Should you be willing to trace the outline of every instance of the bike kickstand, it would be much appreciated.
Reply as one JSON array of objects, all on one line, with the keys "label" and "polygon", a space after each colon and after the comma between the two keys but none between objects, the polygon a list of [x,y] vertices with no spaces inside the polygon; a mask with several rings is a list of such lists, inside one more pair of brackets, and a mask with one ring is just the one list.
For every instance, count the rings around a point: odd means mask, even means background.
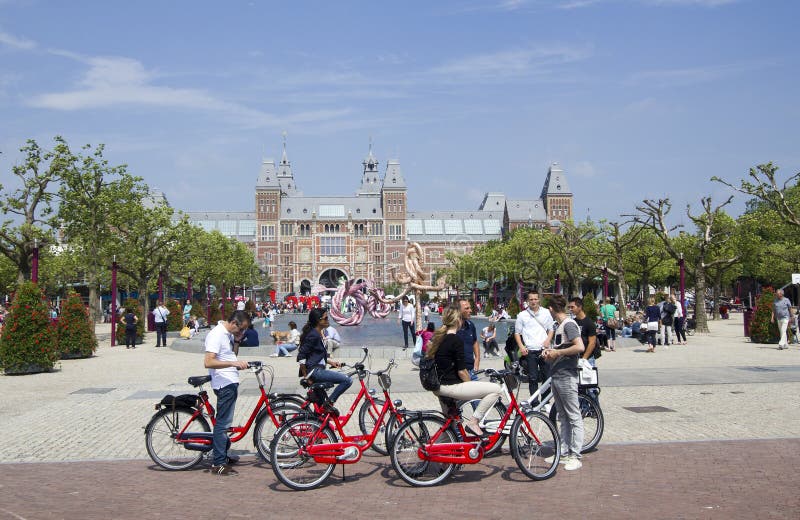
[{"label": "bike kickstand", "polygon": [[343,464],[341,465],[342,471],[342,481],[344,482],[346,480],[345,473],[345,464]]}]

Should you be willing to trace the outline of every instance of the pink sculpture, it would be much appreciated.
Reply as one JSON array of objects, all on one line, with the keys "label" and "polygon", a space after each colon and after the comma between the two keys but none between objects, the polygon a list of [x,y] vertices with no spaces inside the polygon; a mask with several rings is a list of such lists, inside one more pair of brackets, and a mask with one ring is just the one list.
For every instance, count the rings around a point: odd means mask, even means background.
[{"label": "pink sculpture", "polygon": [[[347,326],[360,324],[366,312],[376,318],[386,318],[392,310],[392,305],[410,292],[415,295],[416,317],[416,329],[421,331],[422,319],[420,296],[422,291],[437,291],[445,289],[443,279],[437,287],[424,284],[425,274],[422,268],[422,264],[424,256],[421,246],[415,242],[408,244],[405,261],[405,272],[399,273],[393,272],[394,280],[403,286],[403,290],[397,296],[390,298],[385,298],[385,291],[375,285],[374,281],[370,280],[360,283],[349,281],[344,282],[336,291],[332,299],[329,315],[340,325]],[[356,305],[349,317],[342,310],[348,297],[353,299]],[[363,291],[365,287],[367,291],[366,296]]]}]

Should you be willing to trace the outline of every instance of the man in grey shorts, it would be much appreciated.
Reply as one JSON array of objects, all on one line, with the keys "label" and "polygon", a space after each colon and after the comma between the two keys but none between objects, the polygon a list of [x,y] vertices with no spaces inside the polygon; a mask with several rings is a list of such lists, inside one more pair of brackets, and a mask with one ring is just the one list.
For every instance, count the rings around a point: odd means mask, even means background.
[{"label": "man in grey shorts", "polygon": [[788,349],[787,334],[787,329],[792,313],[792,305],[789,299],[784,297],[784,292],[781,288],[776,293],[776,297],[773,303],[773,310],[771,318],[771,322],[776,322],[780,331],[780,337],[777,350]]}]

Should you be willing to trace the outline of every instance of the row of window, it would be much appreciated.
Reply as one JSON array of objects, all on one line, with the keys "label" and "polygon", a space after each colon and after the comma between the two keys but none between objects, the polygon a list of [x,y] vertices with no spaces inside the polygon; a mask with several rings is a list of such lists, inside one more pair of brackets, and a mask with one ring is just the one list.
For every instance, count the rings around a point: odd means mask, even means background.
[{"label": "row of window", "polygon": [[[366,224],[353,224],[353,232],[355,236],[367,236],[367,230],[373,236],[379,236],[383,234],[383,225],[380,221],[376,223],[370,223],[368,228]],[[281,237],[289,237],[294,235],[295,227],[294,223],[280,223]],[[346,229],[344,225],[336,224],[325,224],[321,231],[325,233],[339,233]],[[297,236],[311,236],[311,224],[299,224],[297,227]],[[255,225],[253,225],[252,235],[255,233]],[[235,220],[229,223],[235,224]],[[240,229],[242,228],[240,223]]]}]

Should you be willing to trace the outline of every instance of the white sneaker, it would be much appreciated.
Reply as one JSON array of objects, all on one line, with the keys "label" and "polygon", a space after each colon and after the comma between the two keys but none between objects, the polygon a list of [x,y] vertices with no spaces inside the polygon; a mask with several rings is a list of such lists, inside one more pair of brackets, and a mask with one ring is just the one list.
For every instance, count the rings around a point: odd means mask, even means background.
[{"label": "white sneaker", "polygon": [[567,471],[571,471],[579,469],[582,467],[582,463],[580,459],[576,457],[570,457],[568,462],[565,465],[564,470]]},{"label": "white sneaker", "polygon": [[[565,465],[566,464],[572,459],[569,455],[565,455],[559,459],[559,464]],[[544,459],[546,463],[551,464],[552,464],[553,460],[554,460],[555,456],[551,456]]]},{"label": "white sneaker", "polygon": [[268,357],[279,357],[279,355],[277,354],[272,354]]}]

